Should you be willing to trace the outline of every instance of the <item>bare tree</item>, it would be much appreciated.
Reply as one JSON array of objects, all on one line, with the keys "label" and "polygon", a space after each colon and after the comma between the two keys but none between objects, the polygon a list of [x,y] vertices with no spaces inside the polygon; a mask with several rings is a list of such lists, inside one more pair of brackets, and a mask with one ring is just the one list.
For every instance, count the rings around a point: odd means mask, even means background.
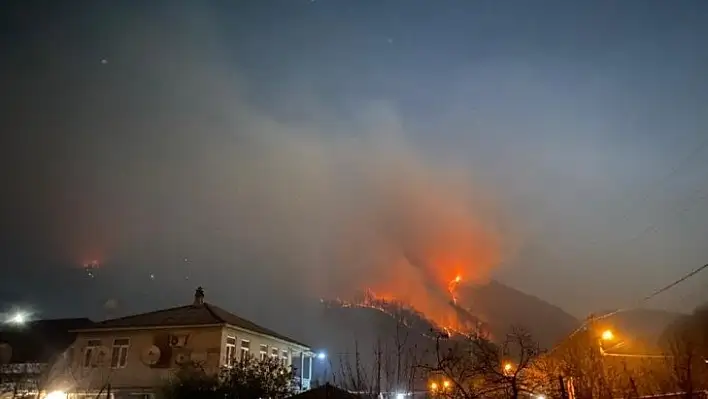
[{"label": "bare tree", "polygon": [[402,391],[411,392],[415,390],[419,378],[418,371],[418,364],[420,356],[420,350],[417,344],[412,343],[411,334],[412,334],[411,323],[408,319],[405,311],[399,309],[394,315],[396,321],[392,344],[393,348],[392,359],[389,357],[385,359],[389,362],[389,369],[393,369],[396,377],[392,379],[392,383],[389,387],[389,391],[393,389]]},{"label": "bare tree", "polygon": [[698,309],[693,315],[680,319],[675,323],[667,328],[662,338],[663,347],[667,355],[666,360],[667,377],[670,384],[674,386],[676,391],[683,392],[686,398],[693,397],[695,390],[704,389],[708,387],[705,381],[708,376],[708,366],[705,360],[708,354],[705,328],[708,321],[708,313],[702,309]]},{"label": "bare tree", "polygon": [[355,341],[354,348],[353,359],[346,357],[340,357],[339,360],[338,370],[334,372],[335,381],[339,380],[339,385],[343,388],[350,391],[372,393],[374,392],[374,385],[371,372],[363,365],[361,358],[358,341]]},{"label": "bare tree", "polygon": [[528,332],[521,328],[513,327],[503,342],[496,344],[484,336],[473,335],[461,340],[450,339],[443,335],[439,335],[436,341],[435,358],[433,364],[424,364],[420,366],[432,376],[431,390],[440,397],[458,398],[503,397],[517,399],[524,393],[532,393],[533,377],[529,371],[535,359],[539,357],[541,351]]},{"label": "bare tree", "polygon": [[370,361],[365,361],[360,350],[359,343],[355,341],[354,352],[346,356],[339,356],[339,362],[338,367],[331,367],[339,370],[333,374],[335,383],[348,390],[375,396],[382,394],[400,392],[413,392],[420,384],[420,375],[418,367],[420,355],[418,346],[412,343],[411,337],[413,333],[404,311],[391,311],[395,324],[394,329],[379,335],[372,349],[372,357]]},{"label": "bare tree", "polygon": [[593,328],[589,328],[574,336],[561,347],[557,349],[554,354],[557,359],[558,373],[572,382],[572,390],[577,399],[612,397],[612,390],[609,382],[610,378],[607,374],[604,365],[604,360]]}]

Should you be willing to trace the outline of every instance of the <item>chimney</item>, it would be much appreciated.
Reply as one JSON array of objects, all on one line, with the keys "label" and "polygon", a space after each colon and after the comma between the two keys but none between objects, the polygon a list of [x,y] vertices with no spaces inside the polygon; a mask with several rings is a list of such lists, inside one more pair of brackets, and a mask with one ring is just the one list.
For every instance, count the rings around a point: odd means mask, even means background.
[{"label": "chimney", "polygon": [[196,289],[194,296],[194,301],[193,305],[203,305],[204,303],[204,291],[202,287],[201,286]]}]

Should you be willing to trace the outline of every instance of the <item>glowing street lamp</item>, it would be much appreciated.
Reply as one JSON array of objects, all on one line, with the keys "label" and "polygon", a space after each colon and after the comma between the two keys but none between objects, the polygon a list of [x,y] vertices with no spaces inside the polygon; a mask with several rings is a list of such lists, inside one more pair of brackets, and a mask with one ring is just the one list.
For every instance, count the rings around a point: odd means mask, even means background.
[{"label": "glowing street lamp", "polygon": [[601,339],[604,341],[610,341],[614,340],[614,333],[612,332],[613,331],[608,329],[604,331],[603,331],[601,335]]},{"label": "glowing street lamp", "polygon": [[504,364],[503,368],[506,373],[511,373],[513,369],[513,365],[512,364],[507,362],[507,363]]},{"label": "glowing street lamp", "polygon": [[319,352],[317,355],[317,359],[322,361],[326,359],[327,356],[325,352]]},{"label": "glowing street lamp", "polygon": [[432,391],[437,391],[438,387],[438,384],[436,382],[432,382],[430,385],[431,392]]},{"label": "glowing street lamp", "polygon": [[67,398],[67,394],[65,392],[61,391],[52,391],[46,395],[44,399],[65,399]]},{"label": "glowing street lamp", "polygon": [[23,325],[27,322],[28,316],[25,312],[17,312],[5,321],[9,324],[19,325]]},{"label": "glowing street lamp", "polygon": [[451,383],[450,385],[450,381],[446,380],[443,383],[443,388],[447,390],[448,388],[449,390]]}]

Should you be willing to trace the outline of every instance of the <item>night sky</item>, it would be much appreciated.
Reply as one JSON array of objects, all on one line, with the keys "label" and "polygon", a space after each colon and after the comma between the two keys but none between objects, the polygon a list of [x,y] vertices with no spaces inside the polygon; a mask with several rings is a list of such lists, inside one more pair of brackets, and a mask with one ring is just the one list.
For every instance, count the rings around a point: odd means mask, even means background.
[{"label": "night sky", "polygon": [[[633,304],[636,300],[708,261],[708,3],[701,1],[477,1],[447,0],[59,1],[4,1],[0,9],[0,170],[3,186],[0,209],[0,302],[5,310],[28,305],[42,317],[75,316],[105,317],[108,299],[119,314],[188,303],[196,285],[204,285],[209,301],[277,329],[298,321],[297,302],[370,286],[418,289],[431,274],[457,269],[474,279],[494,278],[560,306],[575,315]],[[652,302],[651,306],[687,311],[707,299],[708,274],[698,276]],[[80,266],[93,259],[102,265],[92,279]],[[411,266],[400,260],[411,251],[428,266]]]}]

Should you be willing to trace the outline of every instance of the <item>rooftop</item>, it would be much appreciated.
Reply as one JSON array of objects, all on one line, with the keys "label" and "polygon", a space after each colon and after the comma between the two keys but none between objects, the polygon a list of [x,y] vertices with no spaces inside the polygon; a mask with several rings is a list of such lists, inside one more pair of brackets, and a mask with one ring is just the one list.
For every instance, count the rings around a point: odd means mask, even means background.
[{"label": "rooftop", "polygon": [[189,305],[176,307],[107,320],[94,324],[81,330],[121,329],[178,326],[227,325],[272,337],[304,347],[309,346],[238,316],[215,305],[205,302],[203,289],[199,287],[195,293],[194,302]]}]

